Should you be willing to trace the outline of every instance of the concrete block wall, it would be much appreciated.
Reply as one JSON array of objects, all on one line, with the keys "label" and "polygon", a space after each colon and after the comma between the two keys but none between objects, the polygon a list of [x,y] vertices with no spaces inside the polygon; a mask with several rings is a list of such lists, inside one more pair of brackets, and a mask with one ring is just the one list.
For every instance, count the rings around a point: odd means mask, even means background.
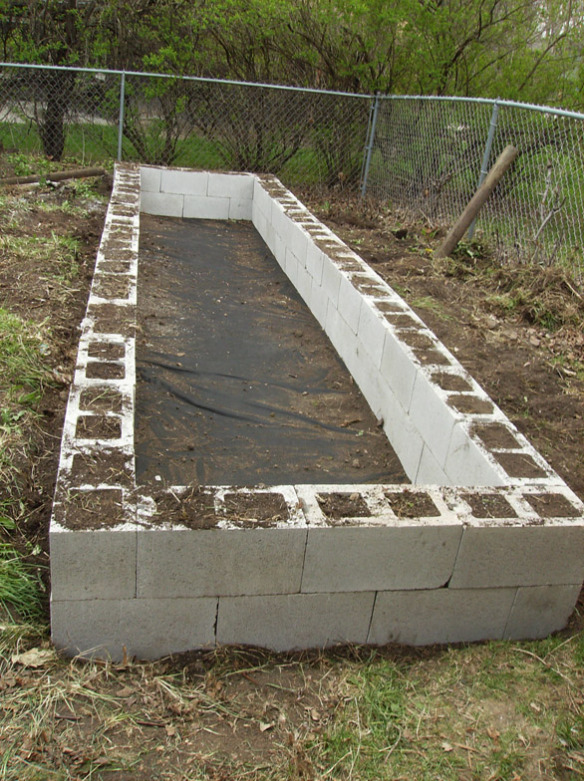
[{"label": "concrete block wall", "polygon": [[[340,642],[417,644],[503,638],[541,637],[564,626],[576,601],[584,575],[584,506],[399,296],[273,177],[119,165],[99,251],[66,417],[50,535],[52,583],[52,631],[54,643],[66,653],[120,659],[126,654],[150,658],[220,643],[247,643],[281,650],[332,645]],[[250,219],[324,328],[383,425],[414,485],[291,485],[251,488],[136,485],[134,466],[135,313],[140,210],[180,217]],[[189,507],[195,489],[204,493],[205,516],[186,524],[168,506]],[[277,502],[279,513],[268,519],[252,506],[266,494]],[[245,519],[231,511],[227,496],[252,500]],[[330,497],[346,505],[340,516],[327,510]]]}]

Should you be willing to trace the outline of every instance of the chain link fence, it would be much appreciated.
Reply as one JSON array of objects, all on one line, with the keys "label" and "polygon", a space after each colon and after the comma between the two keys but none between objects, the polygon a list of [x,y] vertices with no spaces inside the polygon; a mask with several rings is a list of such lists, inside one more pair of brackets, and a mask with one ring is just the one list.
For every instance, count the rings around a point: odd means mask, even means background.
[{"label": "chain link fence", "polygon": [[489,244],[499,259],[543,265],[561,264],[569,268],[581,284],[584,277],[584,115],[511,102],[448,98],[402,97],[379,97],[376,102],[375,123],[369,134],[367,178],[361,189],[388,201],[394,207],[424,218],[431,224],[449,225],[458,217],[491,165],[507,145],[513,144],[520,154],[481,211],[474,235]]},{"label": "chain link fence", "polygon": [[37,153],[56,160],[72,159],[84,165],[112,158],[175,166],[268,172],[278,175],[287,186],[360,193],[388,202],[393,207],[435,225],[452,223],[473,195],[480,180],[506,144],[516,145],[520,154],[479,215],[474,235],[494,248],[499,258],[543,265],[560,264],[569,267],[578,281],[583,283],[584,214],[584,115],[505,101],[453,98],[360,95],[219,80],[137,73],[0,64],[0,142],[5,153]]}]

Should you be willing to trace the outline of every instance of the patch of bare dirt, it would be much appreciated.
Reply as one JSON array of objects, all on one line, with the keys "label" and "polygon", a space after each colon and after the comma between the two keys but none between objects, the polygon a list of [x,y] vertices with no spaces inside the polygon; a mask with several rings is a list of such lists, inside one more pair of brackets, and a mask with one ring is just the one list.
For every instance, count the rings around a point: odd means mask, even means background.
[{"label": "patch of bare dirt", "polygon": [[402,296],[575,492],[584,499],[584,473],[582,457],[584,446],[584,295],[561,269],[498,266],[483,253],[462,250],[454,259],[435,261],[432,251],[440,241],[440,230],[412,224],[405,226],[377,205],[348,200],[343,203],[311,203],[312,210],[359,254]]}]

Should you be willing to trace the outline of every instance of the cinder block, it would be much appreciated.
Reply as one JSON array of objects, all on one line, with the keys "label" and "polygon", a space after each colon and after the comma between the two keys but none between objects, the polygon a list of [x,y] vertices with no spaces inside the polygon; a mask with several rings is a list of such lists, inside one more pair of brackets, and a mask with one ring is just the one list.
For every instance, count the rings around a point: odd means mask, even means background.
[{"label": "cinder block", "polygon": [[220,598],[219,603],[217,627],[217,642],[223,644],[246,644],[264,647],[277,651],[284,651],[308,648],[322,648],[341,643],[365,643],[374,603],[374,593],[363,592],[355,594],[308,594],[229,598]]},{"label": "cinder block", "polygon": [[100,600],[75,600],[63,601],[57,600],[53,594],[51,600],[51,632],[52,640],[56,648],[69,656],[79,655],[88,658],[111,659],[118,662],[123,656],[123,645],[119,634],[123,604],[125,600],[108,599]]},{"label": "cinder block", "polygon": [[355,366],[356,352],[358,344],[357,338],[345,322],[331,301],[329,300],[327,308],[327,314],[324,329],[332,344],[346,365],[351,367]]},{"label": "cinder block", "polygon": [[320,286],[322,282],[324,259],[324,254],[314,243],[310,242],[307,247],[306,266],[308,272],[312,277],[314,285]]},{"label": "cinder block", "polygon": [[310,240],[306,233],[299,224],[293,222],[289,237],[289,245],[290,249],[294,254],[296,256],[301,267],[305,267],[307,255],[308,247]]},{"label": "cinder block", "polygon": [[137,594],[139,598],[193,597],[216,595],[299,593],[301,580],[307,529],[221,529],[195,530],[166,529],[142,530],[138,532],[137,579]]},{"label": "cinder block", "polygon": [[257,213],[263,213],[265,217],[269,219],[271,211],[272,198],[267,192],[261,182],[257,177],[253,177],[252,190],[252,221],[255,221]]},{"label": "cinder block", "polygon": [[286,243],[279,234],[275,231],[274,238],[274,245],[271,249],[273,255],[281,268],[285,271],[286,247]]},{"label": "cinder block", "polygon": [[439,394],[436,387],[422,371],[417,371],[409,413],[425,442],[442,468],[445,463],[455,422],[455,414],[447,405],[445,401]]},{"label": "cinder block", "polygon": [[388,329],[386,333],[381,363],[381,374],[406,412],[410,409],[412,394],[418,368],[395,333]]},{"label": "cinder block", "polygon": [[418,469],[414,482],[417,484],[432,485],[452,485],[445,473],[441,468],[431,451],[424,445]]},{"label": "cinder block", "polygon": [[252,201],[254,193],[254,184],[255,178],[253,175],[242,173],[232,173],[226,174],[222,173],[208,172],[208,180],[207,195],[213,197],[227,197],[243,201]]},{"label": "cinder block", "polygon": [[355,350],[348,352],[343,357],[346,365],[371,409],[377,418],[384,418],[384,412],[387,408],[387,397],[391,392],[376,367],[372,366],[369,354],[365,352],[361,345],[357,341]]},{"label": "cinder block", "polygon": [[341,281],[343,274],[328,256],[323,255],[323,268],[322,287],[326,295],[335,309],[338,309],[339,292]]},{"label": "cinder block", "polygon": [[417,524],[412,520],[410,526],[399,523],[382,527],[350,526],[341,526],[309,530],[302,586],[302,593],[325,592],[388,590],[431,589],[444,586],[451,576],[462,533],[462,525],[453,521],[452,526],[442,522],[431,526]]},{"label": "cinder block", "polygon": [[422,437],[407,414],[393,395],[387,395],[386,402],[388,411],[384,416],[384,430],[396,453],[409,479],[415,481],[424,444]]},{"label": "cinder block", "polygon": [[[264,213],[258,210],[253,220],[253,224],[256,230],[263,240],[266,241],[268,231],[268,227],[270,224],[266,217]],[[270,247],[271,251],[273,252],[272,248]]]},{"label": "cinder block", "polygon": [[324,329],[326,322],[328,304],[329,300],[322,288],[313,283],[311,302],[311,312],[322,328]]},{"label": "cinder block", "polygon": [[151,659],[213,645],[215,640],[215,625],[217,610],[217,599],[211,598],[196,599],[94,600],[61,601],[53,600],[51,607],[52,639],[57,648],[70,656],[75,655],[120,661],[124,656]]},{"label": "cinder block", "polygon": [[136,592],[136,530],[57,531],[53,529],[50,533],[50,548],[53,598],[57,600],[102,599],[121,599],[134,597]]},{"label": "cinder block", "polygon": [[311,307],[312,293],[312,278],[306,269],[298,264],[298,274],[295,286],[298,292],[310,310]]},{"label": "cinder block", "polygon": [[444,470],[448,476],[449,484],[464,486],[471,486],[490,485],[494,486],[503,485],[507,482],[502,476],[502,470],[498,470],[489,460],[487,456],[470,437],[466,428],[461,424],[456,424],[452,431],[450,443],[445,463]]},{"label": "cinder block", "polygon": [[343,275],[340,282],[338,308],[341,315],[352,331],[357,335],[358,329],[363,298],[362,294],[356,289],[348,278]]},{"label": "cinder block", "polygon": [[295,287],[297,286],[300,265],[298,259],[288,246],[285,251],[285,262],[283,268],[288,278]]},{"label": "cinder block", "polygon": [[581,583],[584,578],[584,527],[574,525],[540,526],[528,525],[511,527],[481,524],[465,528],[450,585],[454,589],[514,586],[564,585],[568,583]]},{"label": "cinder block", "polygon": [[371,358],[373,364],[378,370],[381,366],[381,361],[383,353],[385,338],[387,327],[385,321],[377,310],[365,299],[363,299],[360,314],[358,333],[359,340]]},{"label": "cinder block", "polygon": [[146,213],[160,216],[181,217],[183,213],[184,195],[143,191],[141,194],[140,210]]},{"label": "cinder block", "polygon": [[252,206],[251,199],[232,197],[229,204],[228,218],[234,220],[251,220],[252,212]]},{"label": "cinder block", "polygon": [[415,591],[381,592],[377,595],[368,642],[372,644],[398,643],[408,645],[422,645],[438,643],[469,642],[502,638],[515,596],[516,588],[481,589],[454,591],[448,588],[428,591]]},{"label": "cinder block", "polygon": [[574,608],[582,587],[581,583],[574,585],[563,585],[519,588],[515,599],[504,635],[505,639],[514,640],[545,637],[553,632],[563,629],[567,623]]},{"label": "cinder block", "polygon": [[209,176],[208,172],[199,171],[163,169],[162,173],[160,186],[161,192],[194,196],[205,196],[207,193],[208,182]]},{"label": "cinder block", "polygon": [[155,659],[173,653],[178,653],[199,648],[212,647],[215,643],[215,627],[218,600],[214,598],[174,599],[135,599],[122,604],[120,637],[130,654],[141,659]]},{"label": "cinder block", "polygon": [[160,192],[161,177],[162,171],[160,168],[154,168],[145,166],[141,166],[140,171],[140,189],[142,193],[147,192]]},{"label": "cinder block", "polygon": [[190,196],[185,194],[183,216],[186,218],[215,219],[219,220],[228,219],[230,202],[228,197]]}]

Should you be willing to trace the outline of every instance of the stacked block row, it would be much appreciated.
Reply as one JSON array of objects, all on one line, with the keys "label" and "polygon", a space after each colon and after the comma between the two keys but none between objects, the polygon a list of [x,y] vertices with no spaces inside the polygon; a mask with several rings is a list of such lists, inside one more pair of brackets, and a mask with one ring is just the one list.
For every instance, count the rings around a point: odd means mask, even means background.
[{"label": "stacked block row", "polygon": [[508,483],[531,481],[555,484],[559,479],[534,449],[413,311],[366,263],[320,222],[274,178],[265,176],[255,180],[252,217],[254,224],[330,339],[356,381],[376,416],[383,421],[385,431],[412,482],[449,485],[504,485]]},{"label": "stacked block row", "polygon": [[[564,626],[577,598],[584,575],[584,506],[399,296],[273,177],[118,166],[96,267],[67,414],[51,530],[52,626],[54,643],[68,653],[122,658],[125,653],[147,658],[223,643],[246,643],[284,650],[346,642],[415,644],[543,636]],[[133,443],[136,281],[138,268],[139,208],[158,214],[212,218],[250,218],[335,345],[385,429],[414,486],[308,485],[243,488],[208,486],[135,486]]]}]

